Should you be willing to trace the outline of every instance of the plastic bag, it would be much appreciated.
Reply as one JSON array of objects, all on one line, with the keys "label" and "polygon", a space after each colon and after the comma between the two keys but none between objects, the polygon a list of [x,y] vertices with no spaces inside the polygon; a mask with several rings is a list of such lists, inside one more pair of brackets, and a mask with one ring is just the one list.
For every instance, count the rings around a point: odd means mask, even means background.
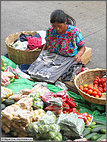
[{"label": "plastic bag", "polygon": [[58,119],[57,124],[60,125],[62,132],[63,130],[63,135],[69,138],[73,138],[82,137],[82,134],[85,127],[85,123],[84,123],[83,119],[79,119],[77,114],[75,114],[71,112],[72,113],[66,114],[61,113]]},{"label": "plastic bag", "polygon": [[30,79],[30,76],[23,72],[22,72],[18,66],[17,64],[16,66],[16,71],[19,76],[23,78]]},{"label": "plastic bag", "polygon": [[49,111],[47,111],[45,115],[41,118],[40,123],[43,124],[52,124],[56,123],[56,117],[53,112]]},{"label": "plastic bag", "polygon": [[8,98],[8,97],[13,95],[14,94],[12,90],[4,87],[2,85],[1,87],[1,100],[3,101]]},{"label": "plastic bag", "polygon": [[36,98],[33,102],[33,108],[36,109],[43,109],[44,104],[42,100],[38,98]]},{"label": "plastic bag", "polygon": [[67,95],[68,97],[68,94],[66,90],[61,90],[63,91],[59,91],[55,93],[55,96],[58,97],[64,97],[64,99]]},{"label": "plastic bag", "polygon": [[56,81],[55,86],[60,88],[64,90],[68,90],[68,89],[65,84],[59,81]]},{"label": "plastic bag", "polygon": [[6,72],[10,72],[14,74],[15,76],[15,74],[18,75],[16,70],[13,68],[9,66],[3,71]]},{"label": "plastic bag", "polygon": [[46,111],[48,112],[41,118],[39,122],[34,122],[30,124],[29,125],[27,130],[29,135],[29,136],[33,137],[37,140],[57,140],[62,141],[62,134],[60,132],[60,127],[59,125],[54,122],[56,122],[56,118],[54,114],[50,111]]},{"label": "plastic bag", "polygon": [[38,84],[39,84],[43,86],[43,87],[47,87],[47,83],[45,82],[36,82],[32,85],[33,87]]},{"label": "plastic bag", "polygon": [[15,76],[12,72],[8,71],[3,71],[5,72],[1,72],[1,86],[6,86],[10,84],[10,83],[15,81]]}]

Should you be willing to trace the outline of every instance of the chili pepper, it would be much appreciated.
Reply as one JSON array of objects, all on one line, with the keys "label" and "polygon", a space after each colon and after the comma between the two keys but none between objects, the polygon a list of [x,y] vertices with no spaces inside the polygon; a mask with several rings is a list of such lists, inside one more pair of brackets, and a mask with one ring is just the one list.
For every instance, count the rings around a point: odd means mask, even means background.
[{"label": "chili pepper", "polygon": [[71,108],[74,108],[75,107],[75,103],[73,101],[67,100],[67,102]]},{"label": "chili pepper", "polygon": [[67,99],[65,98],[61,98],[61,99],[62,102],[66,102]]},{"label": "chili pepper", "polygon": [[68,105],[65,101],[63,104],[64,107],[68,106]]},{"label": "chili pepper", "polygon": [[72,101],[74,100],[70,97],[69,96],[68,100]]},{"label": "chili pepper", "polygon": [[78,114],[76,115],[80,115],[81,114],[79,110],[75,108],[72,108],[71,110],[72,112]]},{"label": "chili pepper", "polygon": [[44,109],[46,110],[55,111],[55,110],[54,106],[50,105]]},{"label": "chili pepper", "polygon": [[69,104],[68,104],[64,102],[63,105],[63,110],[68,110],[69,112],[70,108]]},{"label": "chili pepper", "polygon": [[67,110],[63,110],[64,115],[65,114],[68,113]]},{"label": "chili pepper", "polygon": [[15,80],[14,76],[13,78],[10,79],[10,83],[14,82]]},{"label": "chili pepper", "polygon": [[66,95],[66,99],[68,100],[68,95]]},{"label": "chili pepper", "polygon": [[56,114],[60,114],[61,112],[61,110],[57,110],[56,113]]},{"label": "chili pepper", "polygon": [[14,79],[19,79],[17,75],[13,76],[16,78]]}]

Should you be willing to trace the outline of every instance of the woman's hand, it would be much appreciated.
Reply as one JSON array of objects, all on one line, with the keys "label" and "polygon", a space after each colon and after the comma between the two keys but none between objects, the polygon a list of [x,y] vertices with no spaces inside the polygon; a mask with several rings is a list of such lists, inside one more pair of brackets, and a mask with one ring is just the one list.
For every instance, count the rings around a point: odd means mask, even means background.
[{"label": "woman's hand", "polygon": [[74,61],[78,62],[76,63],[81,62],[81,57],[85,51],[86,49],[85,50],[85,46],[86,45],[82,46],[78,52],[74,57]]},{"label": "woman's hand", "polygon": [[77,63],[81,62],[81,56],[77,53],[74,57],[74,61],[78,62]]}]

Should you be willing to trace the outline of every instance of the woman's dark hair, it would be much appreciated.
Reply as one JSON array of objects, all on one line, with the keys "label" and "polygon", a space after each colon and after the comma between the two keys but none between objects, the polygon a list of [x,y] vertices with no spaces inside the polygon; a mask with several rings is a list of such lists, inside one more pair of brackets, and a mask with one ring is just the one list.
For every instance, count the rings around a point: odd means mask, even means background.
[{"label": "woman's dark hair", "polygon": [[76,25],[76,21],[70,16],[67,14],[62,10],[56,10],[52,12],[50,16],[50,23],[56,23],[54,22],[61,23],[65,23],[66,19],[67,20],[67,24],[74,25],[75,26]]}]

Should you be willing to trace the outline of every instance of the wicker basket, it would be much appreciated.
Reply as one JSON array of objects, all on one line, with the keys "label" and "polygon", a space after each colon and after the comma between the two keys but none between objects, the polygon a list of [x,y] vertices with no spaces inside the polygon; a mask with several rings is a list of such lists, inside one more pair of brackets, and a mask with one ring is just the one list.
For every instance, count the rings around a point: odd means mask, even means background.
[{"label": "wicker basket", "polygon": [[83,98],[88,101],[92,103],[105,105],[106,103],[106,93],[101,93],[103,94],[101,98],[96,98],[87,94],[79,89],[79,85],[81,85],[93,83],[95,77],[97,77],[97,76],[101,78],[102,77],[105,75],[106,75],[106,70],[104,69],[89,69],[89,70],[82,72],[75,77],[74,82],[75,85],[78,91]]},{"label": "wicker basket", "polygon": [[5,41],[7,50],[8,51],[8,55],[9,59],[10,59],[15,63],[20,65],[21,64],[30,64],[34,62],[37,58],[39,55],[41,51],[41,49],[34,50],[24,51],[26,50],[15,49],[9,45],[16,40],[20,35],[22,33],[29,35],[34,35],[37,33],[33,31],[22,31],[24,32],[20,32],[12,34],[7,37]]}]

